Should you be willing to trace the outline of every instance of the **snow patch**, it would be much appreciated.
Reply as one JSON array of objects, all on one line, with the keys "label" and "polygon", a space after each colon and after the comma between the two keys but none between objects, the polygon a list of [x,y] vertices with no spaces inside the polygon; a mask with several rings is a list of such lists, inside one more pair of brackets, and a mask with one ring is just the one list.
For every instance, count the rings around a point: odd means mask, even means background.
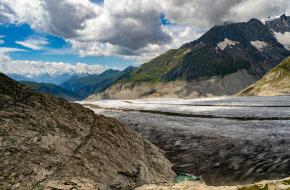
[{"label": "snow patch", "polygon": [[257,40],[258,41],[252,41],[250,42],[252,46],[254,46],[257,50],[262,51],[265,47],[269,46],[266,42]]},{"label": "snow patch", "polygon": [[275,16],[262,19],[261,20],[261,21],[264,25],[268,22],[274,21],[275,20],[279,18],[280,18],[280,14],[279,16]]},{"label": "snow patch", "polygon": [[225,38],[224,41],[218,43],[216,49],[219,48],[220,50],[224,50],[228,47],[231,47],[236,45],[240,43],[235,41],[230,40],[227,38]]},{"label": "snow patch", "polygon": [[290,50],[290,32],[281,33],[275,32],[274,31],[274,35],[279,43],[283,45],[284,45],[285,49]]}]

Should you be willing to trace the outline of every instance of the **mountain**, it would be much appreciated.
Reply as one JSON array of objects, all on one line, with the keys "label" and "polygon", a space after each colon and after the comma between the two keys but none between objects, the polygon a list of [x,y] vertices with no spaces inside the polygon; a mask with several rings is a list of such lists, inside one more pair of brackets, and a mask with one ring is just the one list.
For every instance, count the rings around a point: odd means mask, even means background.
[{"label": "mountain", "polygon": [[12,80],[3,74],[0,74],[0,165],[1,172],[0,183],[1,189],[8,189],[12,190],[25,189],[102,189],[110,190],[121,189],[132,189],[136,186],[149,183],[171,182],[174,177],[169,161],[165,159],[161,151],[138,134],[115,119],[99,115],[78,104],[70,103],[62,99],[32,91],[26,86]]},{"label": "mountain", "polygon": [[289,16],[288,18],[285,14],[280,17],[280,18],[269,21],[266,22],[266,26],[272,31],[275,37],[278,41],[280,43],[287,49],[290,50],[290,21]]},{"label": "mountain", "polygon": [[288,57],[280,64],[269,71],[263,78],[239,93],[239,95],[244,96],[271,96],[286,95],[290,95],[290,57]]},{"label": "mountain", "polygon": [[176,97],[187,98],[213,96],[228,95],[233,95],[260,79],[267,71],[274,67],[282,60],[290,55],[290,51],[287,49],[288,45],[287,36],[290,31],[289,23],[290,17],[283,15],[281,17],[264,23],[256,19],[252,19],[247,22],[237,23],[229,23],[219,26],[215,26],[198,39],[189,43],[185,44],[178,49],[172,49],[150,61],[144,64],[139,68],[129,73],[127,77],[123,78],[106,90],[93,98],[133,98],[156,97]]},{"label": "mountain", "polygon": [[26,81],[21,81],[21,83],[26,85],[32,89],[38,92],[43,93],[51,94],[52,95],[63,98],[70,101],[74,101],[81,100],[81,97],[80,97],[76,94],[75,93],[65,89],[61,87],[54,84],[46,83],[38,83]]},{"label": "mountain", "polygon": [[134,67],[129,67],[122,71],[121,71],[110,69],[100,74],[90,75],[82,77],[73,77],[69,80],[61,84],[61,88],[62,87],[75,93],[79,95],[80,97],[85,98],[95,93],[101,92],[102,91],[111,85],[119,79],[124,76],[131,71],[135,69]]},{"label": "mountain", "polygon": [[23,75],[13,74],[7,74],[7,76],[8,76],[14,80],[19,81],[29,81],[33,82],[33,80],[28,78],[29,77],[21,76]]},{"label": "mountain", "polygon": [[35,75],[27,76],[16,74],[7,74],[9,77],[17,81],[27,81],[41,83],[49,83],[57,85],[59,85],[68,80],[71,78],[82,77],[89,75],[87,74],[83,74],[69,73],[57,74],[53,75],[49,74],[45,73],[47,74]]}]

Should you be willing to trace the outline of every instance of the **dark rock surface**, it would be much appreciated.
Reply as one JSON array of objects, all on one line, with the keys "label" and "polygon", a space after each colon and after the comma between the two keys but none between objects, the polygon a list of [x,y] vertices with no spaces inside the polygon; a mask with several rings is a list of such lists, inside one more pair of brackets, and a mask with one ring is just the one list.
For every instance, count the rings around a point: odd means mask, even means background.
[{"label": "dark rock surface", "polygon": [[0,73],[0,189],[64,189],[68,187],[80,190],[82,185],[88,189],[131,189],[136,186],[146,183],[170,182],[174,176],[171,165],[163,156],[161,151],[138,134],[115,119],[97,115],[80,105],[69,103],[65,100],[48,95],[39,94],[31,91],[25,86],[14,81]]},{"label": "dark rock surface", "polygon": [[268,21],[267,20],[266,25],[269,29],[274,31],[277,32],[281,33],[290,32],[290,17],[285,15],[285,14],[283,15],[279,18],[272,21]]}]

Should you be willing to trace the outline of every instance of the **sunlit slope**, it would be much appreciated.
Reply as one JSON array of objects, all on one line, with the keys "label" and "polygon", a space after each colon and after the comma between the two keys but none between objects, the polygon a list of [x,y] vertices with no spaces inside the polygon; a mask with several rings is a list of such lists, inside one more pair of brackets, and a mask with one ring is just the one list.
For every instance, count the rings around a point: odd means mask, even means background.
[{"label": "sunlit slope", "polygon": [[239,95],[244,96],[269,96],[286,95],[290,95],[290,57],[288,57],[277,66],[271,70],[260,80],[246,89],[239,93]]}]

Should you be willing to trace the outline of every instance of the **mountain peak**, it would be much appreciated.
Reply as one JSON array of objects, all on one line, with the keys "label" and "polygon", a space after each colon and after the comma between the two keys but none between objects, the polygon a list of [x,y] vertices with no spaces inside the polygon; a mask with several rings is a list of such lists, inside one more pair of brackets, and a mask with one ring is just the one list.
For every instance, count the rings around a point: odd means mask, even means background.
[{"label": "mountain peak", "polygon": [[287,20],[288,19],[285,13],[279,17],[281,18],[279,19],[283,20]]},{"label": "mountain peak", "polygon": [[253,18],[251,19],[246,23],[250,23],[248,24],[253,23],[258,24],[262,24],[262,23],[259,19]]}]

